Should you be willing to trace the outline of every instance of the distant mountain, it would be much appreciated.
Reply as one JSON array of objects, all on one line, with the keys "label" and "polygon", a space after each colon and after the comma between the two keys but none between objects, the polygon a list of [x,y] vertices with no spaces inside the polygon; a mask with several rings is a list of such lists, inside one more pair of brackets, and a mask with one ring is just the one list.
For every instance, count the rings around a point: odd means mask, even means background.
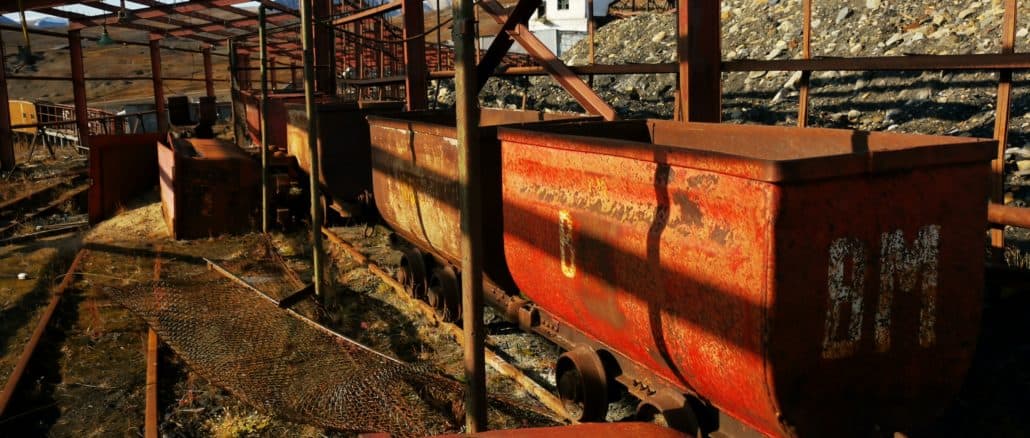
[{"label": "distant mountain", "polygon": [[0,16],[0,24],[7,25],[17,25],[18,21],[8,18],[4,16]]},{"label": "distant mountain", "polygon": [[43,17],[29,22],[30,27],[42,29],[67,28],[69,23],[67,19],[56,17]]}]

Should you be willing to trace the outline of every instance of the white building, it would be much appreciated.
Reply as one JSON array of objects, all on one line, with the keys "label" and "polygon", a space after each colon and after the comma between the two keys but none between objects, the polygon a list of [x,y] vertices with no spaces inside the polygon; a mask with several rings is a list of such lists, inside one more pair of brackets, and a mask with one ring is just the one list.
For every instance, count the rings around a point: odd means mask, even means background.
[{"label": "white building", "polygon": [[[551,51],[560,56],[577,42],[586,37],[588,30],[588,0],[542,0],[541,5],[529,20],[528,25],[530,31],[546,45]],[[608,7],[617,0],[593,0],[593,17],[604,17],[608,15]],[[480,47],[484,49],[489,47],[494,38],[493,36],[480,37]],[[517,53],[527,53],[524,49],[516,43],[511,47],[510,52]]]},{"label": "white building", "polygon": [[[543,0],[541,5],[530,19],[528,25],[529,29],[557,55],[560,56],[577,42],[585,37],[588,31],[588,0]],[[593,0],[593,17],[607,17],[609,6],[617,0]]]}]

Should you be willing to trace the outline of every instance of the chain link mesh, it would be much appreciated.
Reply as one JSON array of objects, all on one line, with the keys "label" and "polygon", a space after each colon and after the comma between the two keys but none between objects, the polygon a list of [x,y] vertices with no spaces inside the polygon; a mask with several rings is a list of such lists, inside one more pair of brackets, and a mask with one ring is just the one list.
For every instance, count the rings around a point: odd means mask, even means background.
[{"label": "chain link mesh", "polygon": [[181,276],[169,271],[167,264],[160,280],[122,288],[107,287],[106,292],[114,299],[144,319],[173,350],[196,372],[257,408],[292,421],[345,431],[383,431],[399,436],[423,436],[459,430],[464,385],[425,366],[404,363],[375,352],[277,307],[274,303],[214,272]]}]

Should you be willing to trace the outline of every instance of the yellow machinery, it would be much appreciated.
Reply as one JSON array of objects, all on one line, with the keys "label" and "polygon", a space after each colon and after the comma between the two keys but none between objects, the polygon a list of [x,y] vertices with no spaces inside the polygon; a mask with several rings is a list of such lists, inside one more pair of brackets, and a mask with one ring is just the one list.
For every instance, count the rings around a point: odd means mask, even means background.
[{"label": "yellow machinery", "polygon": [[[9,103],[11,125],[14,126],[37,123],[37,114],[35,105],[33,102],[17,100],[10,100]],[[37,134],[38,130],[36,126],[16,128],[12,131],[29,134]]]}]

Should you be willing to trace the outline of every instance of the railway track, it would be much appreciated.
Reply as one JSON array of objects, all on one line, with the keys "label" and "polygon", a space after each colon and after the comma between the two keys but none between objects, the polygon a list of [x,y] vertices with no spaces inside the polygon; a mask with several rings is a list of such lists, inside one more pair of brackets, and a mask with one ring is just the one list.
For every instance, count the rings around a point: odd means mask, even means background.
[{"label": "railway track", "polygon": [[60,283],[53,290],[50,301],[40,318],[29,340],[21,352],[17,363],[0,393],[0,416],[4,413],[17,387],[21,377],[27,369],[31,358],[42,337],[66,290],[72,283],[83,259],[88,252],[87,250],[80,250],[75,257]]},{"label": "railway track", "polygon": [[[404,286],[389,273],[368,257],[360,252],[354,245],[327,228],[323,227],[322,232],[330,242],[383,281],[391,287],[399,297],[421,313],[424,317],[433,322],[455,339],[457,343],[462,344],[464,337],[461,327],[447,319],[427,303],[411,296],[406,290]],[[518,368],[506,361],[499,355],[487,347],[485,351],[486,364],[502,375],[511,378],[517,383],[528,393],[561,418],[574,424],[578,423],[566,409],[564,404],[559,398],[530,378]]]},{"label": "railway track", "polygon": [[30,224],[47,214],[74,200],[85,193],[89,186],[85,173],[75,173],[60,178],[43,186],[15,198],[0,203],[0,244],[9,243],[3,240],[17,234],[19,226]]}]

